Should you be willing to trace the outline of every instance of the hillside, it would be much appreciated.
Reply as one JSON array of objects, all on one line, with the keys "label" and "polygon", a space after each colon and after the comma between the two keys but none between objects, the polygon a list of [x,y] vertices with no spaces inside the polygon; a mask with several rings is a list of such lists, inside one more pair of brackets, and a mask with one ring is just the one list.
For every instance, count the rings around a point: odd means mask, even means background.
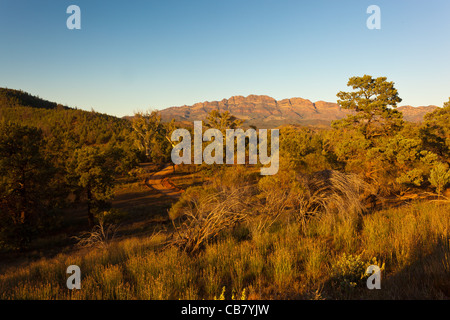
[{"label": "hillside", "polygon": [[[207,113],[214,109],[222,111],[228,111],[235,116],[246,121],[246,125],[254,125],[258,127],[271,127],[286,124],[295,124],[321,126],[328,126],[334,120],[338,120],[346,117],[352,112],[340,108],[338,104],[330,102],[321,101],[313,102],[307,99],[299,98],[284,99],[278,101],[268,96],[260,95],[250,95],[246,97],[240,96],[234,96],[228,99],[217,101],[197,103],[191,106],[172,107],[162,110],[161,113],[163,120],[169,120],[173,118],[178,121],[192,121],[205,119]],[[398,108],[404,115],[405,121],[417,122],[421,122],[426,113],[431,112],[437,108],[436,106],[419,107],[403,106]]]},{"label": "hillside", "polygon": [[403,113],[404,120],[411,122],[415,122],[417,123],[423,121],[423,118],[425,114],[432,112],[438,108],[439,107],[432,105],[428,105],[430,106],[421,106],[417,107],[407,106],[402,106],[397,109]]},{"label": "hillside", "polygon": [[70,143],[73,147],[79,147],[84,144],[91,145],[108,143],[112,139],[119,142],[126,140],[131,131],[131,126],[128,120],[109,115],[96,112],[91,112],[67,107],[57,103],[48,101],[20,90],[0,88],[0,121],[10,122],[35,127],[42,129],[46,136],[50,136],[57,137]]},{"label": "hillside", "polygon": [[0,88],[0,108],[7,107],[12,107],[21,106],[37,108],[50,109],[55,109],[58,107],[66,109],[68,108],[53,102],[51,102],[30,94],[21,90],[17,90],[5,88]]}]

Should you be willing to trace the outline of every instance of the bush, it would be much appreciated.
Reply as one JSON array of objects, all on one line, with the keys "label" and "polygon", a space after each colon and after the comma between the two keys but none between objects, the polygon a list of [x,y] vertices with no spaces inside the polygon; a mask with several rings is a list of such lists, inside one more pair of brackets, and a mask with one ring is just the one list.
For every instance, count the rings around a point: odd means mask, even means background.
[{"label": "bush", "polygon": [[207,198],[210,193],[214,190],[211,188],[199,186],[197,187],[189,187],[185,192],[181,194],[180,199],[174,204],[173,204],[168,213],[170,218],[172,221],[176,220],[184,214],[185,210],[194,210],[195,205],[203,201],[203,199]]},{"label": "bush", "polygon": [[212,189],[208,192],[204,189],[194,189],[198,192],[197,197],[185,197],[178,203],[185,203],[186,205],[177,204],[171,211],[171,217],[173,217],[175,209],[180,215],[179,219],[174,222],[175,230],[171,245],[175,246],[188,253],[196,253],[203,248],[208,241],[216,237],[223,231],[234,226],[245,219],[247,206],[245,202],[245,190],[241,189],[235,189],[228,191],[213,191]]},{"label": "bush", "polygon": [[297,208],[295,212],[296,219],[300,222],[304,222],[305,218],[316,217],[326,214],[331,214],[338,215],[345,219],[351,218],[352,219],[359,215],[364,211],[361,196],[372,191],[370,186],[357,176],[352,174],[345,174],[338,171],[330,170],[324,170],[308,176],[302,176],[298,178],[303,187],[303,192],[298,194],[297,203]]},{"label": "bush", "polygon": [[429,182],[435,187],[438,194],[440,196],[442,192],[446,185],[450,183],[450,170],[448,169],[448,165],[443,163],[439,163],[431,170],[430,175]]},{"label": "bush", "polygon": [[[366,281],[370,274],[366,274],[366,271],[369,265],[377,265],[377,261],[375,257],[370,261],[364,261],[361,257],[361,255],[348,255],[344,254],[338,258],[332,266],[331,273],[331,281],[334,286],[339,290],[347,291],[350,289],[358,287],[363,287],[366,285]],[[384,264],[379,268],[384,271]]]}]

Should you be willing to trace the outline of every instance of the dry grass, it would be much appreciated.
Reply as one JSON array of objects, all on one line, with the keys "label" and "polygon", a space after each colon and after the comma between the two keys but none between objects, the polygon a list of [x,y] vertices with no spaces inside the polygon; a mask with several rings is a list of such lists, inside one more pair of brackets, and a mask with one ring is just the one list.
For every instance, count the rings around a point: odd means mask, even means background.
[{"label": "dry grass", "polygon": [[362,201],[362,196],[371,192],[371,186],[366,183],[356,175],[343,173],[338,171],[330,170],[326,170],[307,176],[303,176],[299,177],[303,192],[298,193],[298,209],[295,213],[298,221],[302,221],[307,218],[312,217],[317,217],[321,218],[324,215],[338,215],[342,218],[347,219],[353,219],[364,212],[364,207]]},{"label": "dry grass", "polygon": [[[228,299],[244,296],[249,299],[449,299],[450,207],[449,203],[420,202],[368,214],[348,215],[338,206],[328,208],[338,214],[323,214],[321,219],[309,219],[303,227],[289,214],[289,205],[269,227],[261,229],[252,227],[253,220],[247,220],[239,224],[239,228],[224,230],[223,221],[228,221],[227,226],[241,220],[242,198],[249,199],[236,189],[236,193],[226,194],[219,193],[192,206],[184,221],[180,220],[180,233],[185,226],[191,234],[177,239],[189,239],[180,245],[183,250],[188,246],[196,251],[195,256],[175,247],[165,247],[169,235],[162,233],[149,237],[113,241],[106,247],[74,250],[72,254],[60,254],[54,258],[41,260],[22,267],[7,269],[0,277],[0,299],[212,299],[220,297]],[[385,264],[381,290],[368,290],[363,283],[356,283],[353,278],[361,272],[361,267],[373,262],[374,257],[379,265]],[[66,268],[73,264],[80,266],[82,273],[81,290],[70,291],[65,286],[67,277]],[[280,207],[274,206],[274,213]]]},{"label": "dry grass", "polygon": [[224,191],[215,192],[201,199],[192,198],[190,204],[183,208],[181,217],[174,222],[174,237],[171,241],[170,244],[179,248],[191,254],[198,252],[210,240],[218,236],[224,230],[233,226],[242,221],[246,218],[247,205],[244,199],[245,190],[241,189],[235,189],[230,192]]},{"label": "dry grass", "polygon": [[77,242],[77,246],[84,247],[96,247],[94,246],[104,247],[108,246],[114,238],[116,234],[118,227],[112,224],[106,223],[101,218],[96,226],[95,225],[91,231],[87,232],[83,232],[78,236],[73,237]]}]

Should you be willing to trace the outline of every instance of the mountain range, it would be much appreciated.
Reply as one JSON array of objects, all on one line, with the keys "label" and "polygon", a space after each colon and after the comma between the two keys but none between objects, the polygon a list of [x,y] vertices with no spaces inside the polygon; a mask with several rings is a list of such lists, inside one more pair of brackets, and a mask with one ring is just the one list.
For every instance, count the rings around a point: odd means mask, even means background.
[{"label": "mountain range", "polygon": [[[307,99],[297,98],[278,100],[265,95],[250,95],[246,97],[236,96],[218,101],[197,103],[191,106],[172,107],[160,110],[161,116],[164,121],[176,120],[182,122],[192,122],[198,120],[204,120],[210,111],[216,109],[222,112],[228,111],[236,117],[245,120],[244,126],[253,125],[260,128],[273,128],[285,124],[295,124],[309,126],[318,126],[329,127],[332,121],[347,117],[353,111],[342,109],[337,103],[321,101],[313,102]],[[24,91],[4,88],[0,88],[0,118],[5,117],[8,107],[29,107],[39,109],[73,110],[71,108],[34,96]],[[431,105],[418,107],[406,106],[397,107],[402,112],[405,120],[412,122],[421,122],[425,114],[433,111],[439,107]],[[131,119],[133,116],[128,116],[124,119]]]},{"label": "mountain range", "polygon": [[[197,103],[191,106],[171,107],[160,111],[162,119],[167,121],[173,118],[177,121],[187,121],[204,120],[210,111],[216,109],[222,112],[228,111],[236,117],[245,120],[246,126],[253,125],[260,128],[267,128],[274,127],[285,124],[295,124],[311,126],[329,126],[331,121],[341,119],[352,113],[352,111],[343,109],[336,103],[321,101],[313,102],[307,99],[297,98],[278,100],[265,95],[250,95],[246,97],[242,96],[234,96],[228,99],[217,101]],[[430,105],[417,107],[407,106],[398,107],[398,110],[402,112],[405,120],[412,122],[421,122],[425,114],[433,111],[438,107]]]}]

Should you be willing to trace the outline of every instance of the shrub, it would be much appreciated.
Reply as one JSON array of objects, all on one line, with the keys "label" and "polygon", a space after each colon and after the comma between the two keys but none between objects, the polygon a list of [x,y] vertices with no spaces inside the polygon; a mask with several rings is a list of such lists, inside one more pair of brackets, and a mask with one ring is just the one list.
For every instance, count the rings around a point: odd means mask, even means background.
[{"label": "shrub", "polygon": [[182,214],[177,222],[173,220],[175,231],[171,244],[188,253],[195,253],[204,247],[206,242],[218,236],[224,230],[234,226],[245,219],[246,215],[245,191],[241,189],[235,189],[228,191],[215,191],[203,196],[203,190],[199,189],[201,197],[186,199],[181,200],[187,202],[186,206],[181,207],[177,206],[178,212]]},{"label": "shrub", "polygon": [[[338,258],[332,266],[331,271],[331,278],[332,284],[340,290],[347,291],[352,288],[361,287],[366,285],[366,280],[370,275],[366,273],[367,267],[372,264],[373,265],[377,265],[377,261],[375,257],[370,261],[364,261],[360,255],[347,255],[344,253]],[[379,268],[384,271],[384,264]]]},{"label": "shrub", "polygon": [[446,185],[450,183],[450,170],[448,169],[448,165],[443,163],[439,163],[431,170],[430,175],[429,182],[435,187],[438,194],[440,196],[443,189]]},{"label": "shrub", "polygon": [[270,227],[276,222],[283,213],[292,211],[294,207],[296,198],[300,191],[298,182],[291,177],[296,173],[292,171],[280,171],[277,175],[264,177],[259,180],[258,185],[258,190],[259,192],[258,197],[260,201],[255,209],[261,217],[259,219],[259,223],[256,229],[261,231]]},{"label": "shrub", "polygon": [[304,192],[299,193],[297,201],[297,209],[295,215],[298,221],[303,222],[305,218],[314,217],[319,217],[324,214],[334,214],[339,215],[344,218],[353,218],[362,213],[364,209],[361,199],[361,194],[366,193],[371,191],[370,186],[357,176],[350,174],[345,174],[338,171],[326,170],[307,176],[300,177]]},{"label": "shrub", "polygon": [[406,172],[396,179],[397,182],[401,184],[412,185],[417,186],[421,186],[423,179],[424,174],[423,170],[416,168]]},{"label": "shrub", "polygon": [[82,232],[80,236],[76,236],[72,237],[77,241],[77,246],[84,247],[107,247],[111,243],[114,238],[117,231],[117,226],[113,224],[105,222],[103,219],[100,219],[98,224],[93,227],[91,231]]}]

